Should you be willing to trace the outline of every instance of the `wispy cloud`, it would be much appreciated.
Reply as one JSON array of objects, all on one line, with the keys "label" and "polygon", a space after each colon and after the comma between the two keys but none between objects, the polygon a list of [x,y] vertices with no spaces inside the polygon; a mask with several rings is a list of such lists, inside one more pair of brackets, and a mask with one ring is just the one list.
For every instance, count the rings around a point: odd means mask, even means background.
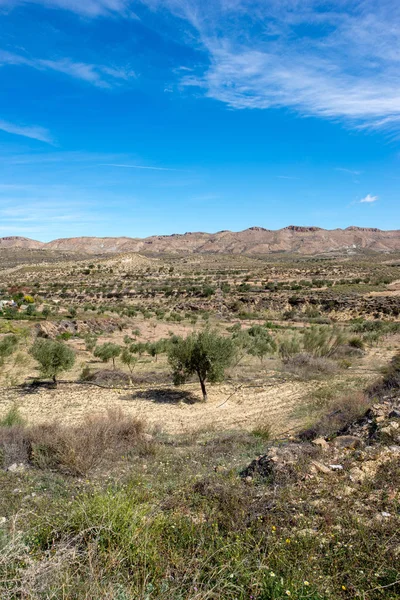
[{"label": "wispy cloud", "polygon": [[73,201],[69,200],[69,196],[76,196],[79,191],[63,186],[26,186],[31,188],[31,193],[27,196],[18,194],[18,190],[4,190],[4,192],[11,191],[9,195],[3,195],[0,190],[0,234],[25,235],[32,237],[38,236],[45,238],[56,235],[69,235],[71,231],[83,233],[90,231],[93,226],[98,226],[108,221],[110,217],[105,214],[101,214],[88,202],[83,198]]},{"label": "wispy cloud", "polygon": [[8,65],[21,66],[26,66],[43,71],[53,71],[65,74],[76,79],[82,80],[98,87],[109,88],[117,84],[122,81],[126,81],[135,76],[133,70],[73,61],[68,58],[64,58],[56,60],[41,59],[28,57],[13,53],[0,51],[0,66]]},{"label": "wispy cloud", "polygon": [[[218,100],[235,109],[291,108],[304,116],[317,116],[345,120],[358,127],[391,127],[400,125],[400,5],[388,0],[339,0],[333,4],[321,0],[196,0],[141,0],[154,9],[167,7],[186,22],[197,35],[195,43],[208,53],[208,64],[196,73],[183,77],[183,85],[201,87],[207,96]],[[186,37],[193,44],[193,35]]]},{"label": "wispy cloud", "polygon": [[368,195],[361,199],[360,202],[361,203],[372,203],[376,202],[379,198],[378,196],[373,196],[369,194]]},{"label": "wispy cloud", "polygon": [[336,168],[336,171],[340,171],[348,174],[357,176],[361,174],[362,173],[361,171],[353,170],[345,168]]},{"label": "wispy cloud", "polygon": [[108,163],[104,163],[99,165],[100,166],[104,166],[120,168],[141,169],[147,170],[168,171],[176,171],[179,169],[177,169],[162,167],[145,166],[141,165],[123,164]]},{"label": "wispy cloud", "polygon": [[68,10],[83,16],[92,17],[108,16],[118,14],[135,18],[136,16],[130,7],[132,3],[130,0],[0,0],[0,9],[2,6],[11,8],[15,6],[26,4],[39,4],[54,9],[61,9]]},{"label": "wispy cloud", "polygon": [[49,131],[43,127],[35,126],[24,126],[15,124],[4,120],[0,120],[0,130],[4,131],[10,134],[21,136],[33,139],[44,142],[49,144],[53,144],[54,142]]}]

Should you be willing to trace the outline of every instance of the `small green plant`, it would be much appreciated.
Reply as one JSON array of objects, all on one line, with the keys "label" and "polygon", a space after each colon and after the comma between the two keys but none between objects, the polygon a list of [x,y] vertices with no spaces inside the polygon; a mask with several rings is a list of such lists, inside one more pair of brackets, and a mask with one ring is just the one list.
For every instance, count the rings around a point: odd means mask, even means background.
[{"label": "small green plant", "polygon": [[18,345],[18,339],[16,335],[11,334],[3,338],[0,342],[0,364],[2,364],[5,358],[11,356],[15,351]]},{"label": "small green plant", "polygon": [[271,426],[267,423],[261,423],[252,430],[253,435],[263,440],[264,441],[269,441],[271,438]]},{"label": "small green plant", "polygon": [[25,421],[20,412],[17,404],[13,404],[7,412],[0,420],[0,427],[9,427],[20,426],[24,425]]}]

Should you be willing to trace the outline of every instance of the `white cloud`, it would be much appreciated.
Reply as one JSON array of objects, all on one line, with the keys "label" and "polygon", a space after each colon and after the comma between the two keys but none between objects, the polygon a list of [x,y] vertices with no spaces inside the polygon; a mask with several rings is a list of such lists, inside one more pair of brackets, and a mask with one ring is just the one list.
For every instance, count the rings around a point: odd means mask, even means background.
[{"label": "white cloud", "polygon": [[135,76],[133,72],[128,69],[117,68],[101,65],[90,64],[82,62],[75,62],[67,58],[56,60],[50,60],[31,58],[8,52],[0,51],[0,66],[11,65],[29,66],[35,69],[45,71],[50,70],[65,74],[74,78],[82,80],[92,84],[98,87],[108,88],[118,83],[119,79],[125,81]]},{"label": "white cloud", "polygon": [[360,171],[344,168],[336,168],[337,171],[340,171],[351,175],[355,175],[356,176],[361,175],[362,172]]},{"label": "white cloud", "polygon": [[0,120],[0,130],[4,131],[11,134],[25,137],[33,139],[47,143],[52,144],[54,143],[50,133],[47,129],[37,126],[23,126],[8,122],[9,121]]},{"label": "white cloud", "polygon": [[122,164],[108,163],[104,163],[99,165],[100,166],[104,166],[120,168],[142,169],[147,170],[168,171],[175,171],[178,169],[167,168],[163,167],[141,166],[143,165]]},{"label": "white cloud", "polygon": [[[318,116],[349,121],[356,126],[389,127],[400,123],[400,5],[390,0],[338,0],[334,3],[328,3],[324,0],[215,0],[141,0],[153,9],[169,7],[176,15],[185,20],[197,34],[197,43],[207,52],[209,61],[204,70],[183,79],[184,85],[201,87],[208,97],[219,100],[236,109],[290,108],[305,116]],[[193,35],[186,38],[192,43]]]},{"label": "white cloud", "polygon": [[107,16],[115,14],[120,14],[131,17],[135,17],[134,12],[129,8],[131,3],[130,0],[0,0],[0,7],[2,6],[11,8],[18,5],[29,4],[40,4],[49,8],[56,9],[62,9],[71,11],[84,16],[91,17]]},{"label": "white cloud", "polygon": [[377,201],[378,200],[378,196],[373,196],[369,194],[368,195],[361,199],[360,202],[361,203],[373,203]]},{"label": "white cloud", "polygon": [[[315,116],[342,120],[356,127],[383,128],[399,128],[400,121],[400,4],[389,0],[337,0],[333,3],[322,0],[0,0],[0,6],[34,3],[49,7],[69,10],[88,17],[115,16],[129,17],[140,4],[151,10],[170,11],[180,20],[178,35],[197,50],[201,50],[204,59],[201,65],[189,65],[194,71],[185,71],[190,67],[177,65],[183,86],[197,86],[208,97],[218,100],[235,109],[255,109],[288,108],[304,116]],[[78,63],[68,60],[23,60],[32,67],[59,71],[101,87],[108,87],[130,77],[130,73],[106,66]]]}]

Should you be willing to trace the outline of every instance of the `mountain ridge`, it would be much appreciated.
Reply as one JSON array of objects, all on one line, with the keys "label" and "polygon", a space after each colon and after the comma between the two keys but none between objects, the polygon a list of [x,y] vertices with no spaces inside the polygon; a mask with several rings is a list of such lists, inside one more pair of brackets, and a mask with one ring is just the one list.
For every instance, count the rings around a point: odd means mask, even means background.
[{"label": "mountain ridge", "polygon": [[369,250],[379,252],[387,252],[400,251],[400,230],[383,230],[371,227],[350,226],[344,229],[340,228],[329,230],[314,226],[304,226],[290,225],[278,230],[272,230],[256,226],[237,232],[223,230],[215,233],[199,232],[187,232],[182,234],[156,235],[145,238],[135,238],[126,236],[110,237],[85,236],[55,239],[49,242],[43,242],[20,236],[9,236],[0,238],[0,248],[16,248],[71,251],[78,251],[90,254],[110,254],[128,252],[164,254],[195,253],[267,254],[280,252],[297,253],[307,255],[335,252]]}]

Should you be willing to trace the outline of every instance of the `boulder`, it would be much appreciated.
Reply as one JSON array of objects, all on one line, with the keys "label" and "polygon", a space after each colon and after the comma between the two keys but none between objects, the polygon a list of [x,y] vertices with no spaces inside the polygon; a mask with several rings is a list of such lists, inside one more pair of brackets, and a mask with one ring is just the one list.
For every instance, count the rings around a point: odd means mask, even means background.
[{"label": "boulder", "polygon": [[22,463],[12,463],[7,469],[8,472],[17,473],[18,473],[22,472],[26,470],[26,465],[25,465]]},{"label": "boulder", "polygon": [[363,440],[357,436],[349,435],[343,435],[335,438],[334,443],[335,447],[341,449],[353,449],[358,448],[364,445]]},{"label": "boulder", "polygon": [[314,467],[317,472],[325,474],[331,474],[331,469],[328,467],[319,462],[314,460],[311,464]]},{"label": "boulder", "polygon": [[323,438],[317,438],[313,440],[312,441],[311,443],[315,446],[325,449],[329,448],[329,443]]}]

